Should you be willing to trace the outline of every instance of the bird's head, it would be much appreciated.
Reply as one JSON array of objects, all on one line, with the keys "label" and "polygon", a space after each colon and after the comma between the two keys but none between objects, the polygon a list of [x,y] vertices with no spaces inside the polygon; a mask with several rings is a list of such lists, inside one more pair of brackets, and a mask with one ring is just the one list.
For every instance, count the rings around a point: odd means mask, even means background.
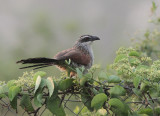
[{"label": "bird's head", "polygon": [[98,40],[100,40],[98,37],[90,35],[82,35],[78,41],[77,42],[77,43],[85,45],[91,45],[89,44],[93,43],[93,41]]}]

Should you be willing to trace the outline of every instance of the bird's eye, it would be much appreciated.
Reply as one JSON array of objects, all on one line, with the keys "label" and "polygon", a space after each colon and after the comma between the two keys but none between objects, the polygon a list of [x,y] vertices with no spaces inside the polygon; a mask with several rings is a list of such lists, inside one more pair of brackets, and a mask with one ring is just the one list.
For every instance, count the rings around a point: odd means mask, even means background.
[{"label": "bird's eye", "polygon": [[82,42],[86,42],[90,41],[90,37],[86,37],[82,39]]}]

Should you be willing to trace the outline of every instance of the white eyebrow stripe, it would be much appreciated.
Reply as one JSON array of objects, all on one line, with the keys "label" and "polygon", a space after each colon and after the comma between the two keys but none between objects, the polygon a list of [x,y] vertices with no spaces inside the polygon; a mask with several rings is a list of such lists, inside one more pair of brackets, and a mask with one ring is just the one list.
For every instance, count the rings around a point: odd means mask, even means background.
[{"label": "white eyebrow stripe", "polygon": [[82,37],[82,38],[91,37],[89,35],[85,35],[83,36]]}]

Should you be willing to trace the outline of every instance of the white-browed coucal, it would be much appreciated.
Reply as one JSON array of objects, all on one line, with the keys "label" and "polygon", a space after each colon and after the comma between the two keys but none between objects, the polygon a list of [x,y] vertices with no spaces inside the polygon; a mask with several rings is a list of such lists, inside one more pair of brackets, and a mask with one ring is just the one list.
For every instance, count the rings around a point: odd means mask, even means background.
[{"label": "white-browed coucal", "polygon": [[42,68],[55,65],[62,71],[68,71],[70,76],[73,76],[77,73],[71,69],[70,72],[68,66],[66,64],[66,59],[68,62],[70,58],[71,63],[70,61],[69,67],[73,68],[73,69],[81,67],[84,67],[84,73],[85,73],[90,69],[93,64],[94,58],[93,51],[91,46],[93,42],[93,41],[97,40],[101,40],[98,37],[89,35],[84,35],[79,38],[81,39],[78,39],[73,47],[66,50],[60,52],[55,55],[53,59],[49,58],[40,57],[38,58],[31,58],[25,59],[18,61],[17,62],[17,63],[28,64],[33,64],[30,66],[28,66],[20,68],[21,69],[29,68],[34,67],[32,68],[37,69]]}]

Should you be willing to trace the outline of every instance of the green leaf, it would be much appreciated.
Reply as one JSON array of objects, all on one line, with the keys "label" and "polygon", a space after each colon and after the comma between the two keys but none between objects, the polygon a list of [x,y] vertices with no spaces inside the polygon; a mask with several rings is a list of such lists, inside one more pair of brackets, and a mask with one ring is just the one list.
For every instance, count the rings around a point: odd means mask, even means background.
[{"label": "green leaf", "polygon": [[54,83],[52,78],[50,77],[48,77],[46,81],[47,86],[49,91],[49,97],[51,97],[54,91]]},{"label": "green leaf", "polygon": [[36,93],[36,92],[39,87],[41,83],[41,78],[42,77],[38,76],[36,81],[34,93]]},{"label": "green leaf", "polygon": [[123,102],[116,98],[113,98],[109,100],[108,103],[111,107],[122,112],[125,110],[125,106],[124,106]]},{"label": "green leaf", "polygon": [[7,82],[8,89],[9,88],[12,86],[15,86],[15,81],[17,80],[11,80]]},{"label": "green leaf", "polygon": [[83,103],[88,109],[88,110],[92,111],[95,110],[91,107],[91,103],[92,97],[88,95],[88,94],[83,92],[82,94],[81,92],[81,99]]},{"label": "green leaf", "polygon": [[[41,99],[42,93],[43,93],[43,88],[45,84],[44,83],[45,83],[45,81],[43,80],[43,78],[42,78],[42,82],[41,83],[43,83],[42,86],[40,85],[40,86],[36,92],[34,96],[34,104],[35,106],[40,107],[42,106],[42,104],[44,101]],[[58,86],[57,85],[56,82],[54,82],[54,91],[53,93],[52,96],[57,97],[58,96]],[[43,82],[44,81],[44,82]],[[47,82],[46,82],[47,83]]]},{"label": "green leaf", "polygon": [[19,86],[13,86],[9,88],[8,96],[11,102],[13,100],[16,95],[17,97],[17,95],[21,90]]},{"label": "green leaf", "polygon": [[42,105],[42,104],[37,98],[38,95],[37,94],[34,98],[34,105],[38,107],[41,107]]},{"label": "green leaf", "polygon": [[12,101],[10,101],[10,103],[13,109],[17,109],[17,97],[16,95]]},{"label": "green leaf", "polygon": [[124,59],[128,58],[127,55],[123,54],[121,54],[117,56],[116,57],[114,62],[116,63]]},{"label": "green leaf", "polygon": [[113,87],[109,90],[109,91],[112,97],[113,96],[124,96],[126,94],[126,90],[122,87],[118,85],[117,85]]},{"label": "green leaf", "polygon": [[37,100],[41,103],[43,103],[42,99],[43,95],[42,93],[37,95]]},{"label": "green leaf", "polygon": [[20,106],[26,111],[28,111],[33,112],[34,110],[34,109],[31,102],[30,98],[28,94],[24,94],[20,103]]},{"label": "green leaf", "polygon": [[71,59],[67,60],[65,60],[65,63],[68,65],[70,65],[71,61]]},{"label": "green leaf", "polygon": [[41,82],[39,88],[43,89],[46,85],[47,87],[47,79],[41,78]]},{"label": "green leaf", "polygon": [[2,85],[4,86],[0,86],[0,94],[3,94],[8,92],[9,90],[7,85]]},{"label": "green leaf", "polygon": [[49,111],[54,115],[59,116],[65,116],[66,115],[62,106],[63,105],[59,105],[61,104],[61,100],[58,96],[56,97],[52,95],[47,101],[47,102],[46,106]]},{"label": "green leaf", "polygon": [[98,76],[99,81],[100,80],[104,80],[108,79],[107,74],[105,72],[101,71]]},{"label": "green leaf", "polygon": [[150,116],[153,116],[153,110],[150,108],[143,108],[145,109],[140,109],[138,112],[138,114],[146,114]]},{"label": "green leaf", "polygon": [[43,102],[42,99],[42,95],[43,89],[38,89],[34,97],[34,102],[35,106],[40,107],[41,107]]},{"label": "green leaf", "polygon": [[68,78],[70,79],[66,79],[59,82],[58,87],[61,91],[63,91],[71,87],[73,83],[73,80],[75,79]]},{"label": "green leaf", "polygon": [[35,73],[33,77],[34,81],[36,81],[38,77],[38,76],[42,77],[46,76],[46,72],[40,71],[39,71]]},{"label": "green leaf", "polygon": [[86,82],[88,79],[89,78],[85,76],[81,78],[80,81],[80,85],[83,86]]},{"label": "green leaf", "polygon": [[139,84],[141,80],[141,77],[140,76],[136,76],[133,81],[133,83],[136,89],[137,87],[138,89]]},{"label": "green leaf", "polygon": [[103,94],[105,93],[99,93],[101,94],[96,94],[98,95],[94,96],[91,102],[91,107],[92,107],[97,110],[102,108],[103,105],[106,100],[107,102],[107,95]]},{"label": "green leaf", "polygon": [[131,51],[129,54],[129,56],[134,56],[139,57],[140,55],[140,53],[136,51]]},{"label": "green leaf", "polygon": [[79,78],[82,78],[83,76],[82,70],[81,72],[79,68],[76,68],[77,74]]},{"label": "green leaf", "polygon": [[121,82],[120,78],[118,76],[112,75],[110,76],[109,76],[107,80],[109,84],[110,83],[117,83]]},{"label": "green leaf", "polygon": [[[42,78],[41,77],[41,81],[39,86],[37,90],[36,91],[35,95],[34,96],[34,103],[37,107],[41,107],[42,105],[42,101],[43,103],[42,99],[41,99],[44,88],[47,84],[47,83],[46,79]],[[38,79],[38,78],[37,77],[37,79]]]}]

